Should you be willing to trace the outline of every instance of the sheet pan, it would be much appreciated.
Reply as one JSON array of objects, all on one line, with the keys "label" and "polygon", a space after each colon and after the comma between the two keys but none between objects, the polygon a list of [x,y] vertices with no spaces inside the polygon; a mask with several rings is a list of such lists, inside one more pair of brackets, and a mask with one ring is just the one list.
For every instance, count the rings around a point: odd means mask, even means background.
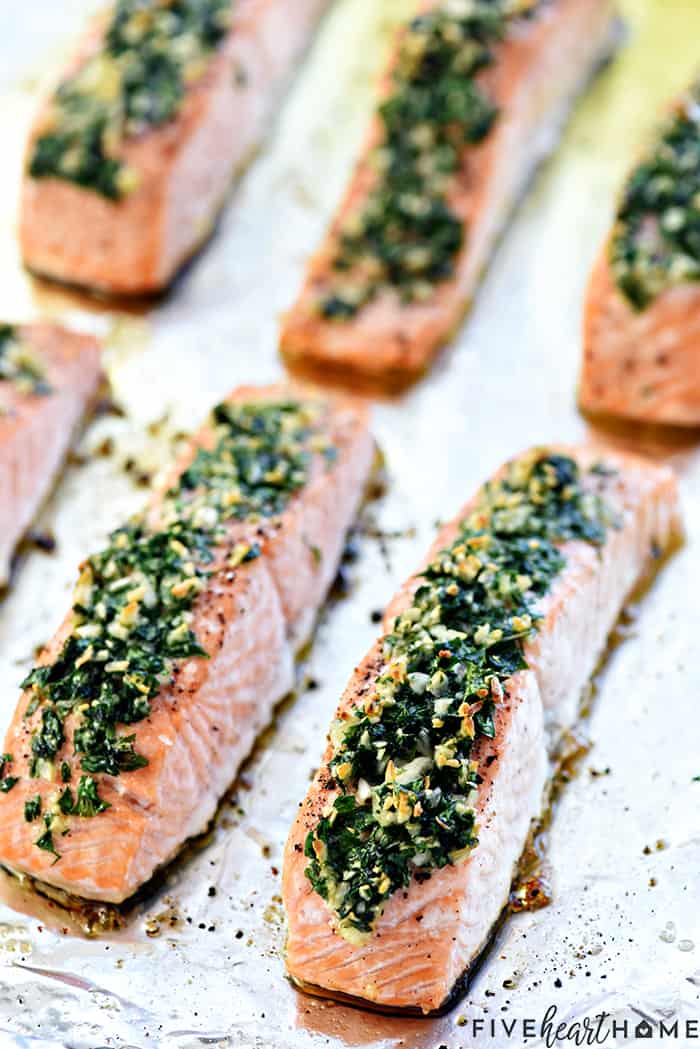
[{"label": "sheet pan", "polygon": [[[700,6],[690,0],[620,0],[628,31],[616,58],[581,100],[554,158],[541,170],[500,247],[462,333],[428,379],[402,399],[375,405],[373,426],[387,463],[387,494],[369,508],[344,571],[346,593],[330,602],[295,694],[282,708],[221,810],[215,829],[173,866],[158,889],[132,910],[122,930],[94,939],[81,934],[80,922],[4,877],[0,881],[0,1046],[4,1049],[194,1049],[201,1046],[277,1049],[466,1049],[547,1044],[546,1016],[571,1023],[606,1012],[607,1045],[631,1044],[644,1017],[653,1023],[650,1044],[670,1044],[657,1025],[680,1023],[677,1045],[691,1044],[700,1016],[700,921],[698,905],[700,766],[698,639],[700,632],[700,461],[695,434],[664,434],[638,427],[595,431],[615,446],[633,447],[674,465],[681,475],[688,541],[625,620],[620,641],[596,683],[592,712],[580,729],[591,745],[557,804],[546,850],[554,899],[549,908],[508,918],[462,1001],[439,1021],[388,1018],[303,996],[284,979],[280,865],[284,838],[320,754],[326,727],[350,671],[376,635],[372,618],[421,558],[440,519],[447,519],[502,460],[535,441],[580,439],[590,429],[575,409],[582,291],[629,157],[652,127],[660,105],[697,70]],[[296,293],[305,263],[337,200],[361,137],[391,25],[412,8],[413,0],[337,0],[306,60],[269,142],[232,198],[215,238],[165,300],[147,307],[115,308],[31,280],[21,271],[15,242],[16,194],[25,134],[38,95],[93,0],[33,0],[30,6],[0,5],[0,142],[0,314],[20,320],[46,314],[102,336],[115,397],[126,415],[104,414],[89,426],[71,465],[35,529],[57,539],[54,555],[26,545],[18,561],[13,589],[0,606],[0,723],[8,721],[35,648],[48,638],[66,607],[78,560],[144,499],[143,481],[161,466],[179,432],[197,424],[212,403],[238,382],[269,381],[282,374],[276,351],[277,318]]]}]

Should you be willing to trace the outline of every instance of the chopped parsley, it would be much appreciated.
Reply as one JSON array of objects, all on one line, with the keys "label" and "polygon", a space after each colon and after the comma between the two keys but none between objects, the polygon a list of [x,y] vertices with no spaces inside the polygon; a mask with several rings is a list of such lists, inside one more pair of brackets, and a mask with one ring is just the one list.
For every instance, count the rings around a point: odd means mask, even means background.
[{"label": "chopped parsley", "polygon": [[87,818],[94,817],[111,806],[99,797],[97,784],[92,776],[81,776],[78,785],[76,798],[74,799],[70,787],[65,787],[57,799],[58,807],[63,815],[76,815]]},{"label": "chopped parsley", "polygon": [[32,822],[40,816],[42,807],[41,795],[37,794],[34,798],[29,799],[25,801],[24,810],[24,817],[27,822]]},{"label": "chopped parsley", "polygon": [[60,855],[55,847],[52,830],[52,818],[49,813],[43,816],[45,829],[41,836],[34,842],[38,848],[51,854],[55,857],[54,863],[60,859]]},{"label": "chopped parsley", "polygon": [[17,328],[7,324],[0,324],[0,383],[5,382],[11,383],[20,393],[31,395],[46,395],[52,391],[46,380],[43,364],[34,350],[21,340]]},{"label": "chopped parsley", "polygon": [[[62,815],[71,815],[74,811],[74,804],[72,792],[69,787],[65,787],[61,792],[57,799],[58,808]],[[99,803],[106,806],[106,803],[101,802]]]},{"label": "chopped parsley", "polygon": [[694,85],[664,126],[660,136],[647,158],[634,170],[625,187],[617,215],[610,246],[610,263],[618,288],[636,311],[645,310],[661,292],[674,285],[700,279],[700,83]]},{"label": "chopped parsley", "polygon": [[18,781],[18,777],[4,775],[6,766],[13,764],[13,757],[10,753],[5,753],[0,756],[0,792],[7,793],[15,786]]},{"label": "chopped parsley", "polygon": [[202,75],[212,54],[231,26],[232,0],[116,0],[99,50],[56,89],[46,124],[35,144],[28,168],[31,177],[57,177],[88,188],[112,200],[118,200],[138,186],[139,174],[125,165],[119,155],[123,142],[174,119],[180,110],[188,84]]},{"label": "chopped parsley", "polygon": [[495,737],[495,715],[511,677],[526,666],[522,644],[538,630],[536,607],[566,563],[558,544],[574,538],[600,545],[613,518],[597,494],[583,485],[574,459],[539,450],[511,463],[502,480],[485,485],[474,510],[461,525],[459,537],[427,567],[409,608],[397,617],[383,644],[383,665],[364,701],[331,726],[330,789],[338,792],[306,839],[307,875],[314,888],[335,910],[340,933],[352,942],[364,942],[392,893],[436,869],[459,862],[479,843],[473,801],[481,777],[472,751],[478,739]]},{"label": "chopped parsley", "polygon": [[[137,732],[121,730],[138,724],[149,715],[152,701],[171,675],[175,661],[206,655],[191,627],[193,607],[213,571],[229,572],[261,555],[259,545],[229,541],[226,525],[238,521],[256,522],[282,513],[291,497],[305,484],[315,452],[330,460],[332,449],[321,428],[322,412],[317,404],[286,401],[260,404],[222,404],[212,412],[212,445],[199,449],[193,461],[165,497],[157,526],[149,525],[144,515],[114,531],[106,548],[85,562],[74,594],[72,630],[54,662],[33,668],[22,684],[29,692],[26,716],[38,715],[31,739],[31,776],[54,780],[57,756],[68,746],[72,749],[72,762],[85,773],[116,776],[148,764],[137,748]],[[62,813],[91,818],[106,808],[92,775],[81,775],[75,796],[66,786],[58,803]],[[65,757],[59,768],[63,784],[71,780],[72,765]],[[64,728],[67,717],[76,718],[70,744]]]},{"label": "chopped parsley", "polygon": [[391,89],[377,112],[383,134],[368,160],[377,178],[366,200],[341,226],[333,265],[335,271],[321,293],[319,307],[323,317],[342,321],[351,318],[383,288],[393,288],[405,302],[424,301],[433,295],[437,284],[453,276],[455,260],[465,241],[465,223],[450,204],[450,191],[464,163],[464,148],[484,141],[498,117],[498,108],[478,82],[478,74],[495,59],[494,46],[505,36],[510,20],[531,15],[539,0],[445,0],[433,10],[412,19],[401,39],[397,60],[391,74]]}]

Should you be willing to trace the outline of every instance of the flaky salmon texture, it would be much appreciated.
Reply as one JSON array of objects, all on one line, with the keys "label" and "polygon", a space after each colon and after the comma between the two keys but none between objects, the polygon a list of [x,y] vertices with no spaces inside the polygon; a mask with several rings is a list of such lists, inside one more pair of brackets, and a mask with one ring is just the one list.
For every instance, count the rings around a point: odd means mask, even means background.
[{"label": "flaky salmon texture", "polygon": [[404,585],[386,611],[382,636],[354,672],[332,724],[323,761],[290,834],[284,858],[283,891],[288,923],[287,968],[301,987],[390,1009],[430,1012],[443,1008],[485,946],[507,901],[512,879],[532,823],[540,815],[554,747],[577,717],[581,696],[628,594],[681,530],[676,483],[670,470],[630,457],[582,447],[536,449],[507,464],[440,532],[420,571]]},{"label": "flaky salmon texture", "polygon": [[20,241],[24,261],[35,273],[117,295],[149,294],[163,289],[210,233],[233,177],[258,145],[284,87],[310,38],[328,0],[177,0],[118,0],[91,25],[56,89],[39,112],[28,145],[21,206]]},{"label": "flaky salmon texture", "polygon": [[588,286],[584,317],[584,345],[579,397],[581,406],[588,412],[654,423],[700,426],[700,369],[697,364],[700,333],[700,225],[697,216],[697,202],[700,191],[700,82],[696,83],[673,105],[655,139],[628,177],[617,211],[615,223],[597,259]]},{"label": "flaky salmon texture", "polygon": [[286,387],[240,388],[216,408],[143,512],[111,535],[106,548],[84,561],[70,611],[27,679],[6,739],[0,785],[0,864],[81,898],[118,903],[128,898],[193,835],[203,831],[274,707],[294,685],[296,652],[309,635],[337,567],[347,531],[361,501],[375,453],[364,410],[349,401],[323,401]]},{"label": "flaky salmon texture", "polygon": [[4,324],[0,326],[0,501],[0,586],[5,586],[9,577],[12,554],[50,490],[69,449],[77,428],[97,393],[101,372],[99,347],[94,339],[45,324],[15,326]]},{"label": "flaky salmon texture", "polygon": [[418,5],[419,15],[398,33],[362,154],[330,229],[309,267],[302,291],[282,322],[280,345],[285,362],[300,370],[347,382],[400,388],[419,376],[459,325],[510,212],[542,156],[550,150],[575,96],[612,45],[615,9],[611,0],[429,0]]}]

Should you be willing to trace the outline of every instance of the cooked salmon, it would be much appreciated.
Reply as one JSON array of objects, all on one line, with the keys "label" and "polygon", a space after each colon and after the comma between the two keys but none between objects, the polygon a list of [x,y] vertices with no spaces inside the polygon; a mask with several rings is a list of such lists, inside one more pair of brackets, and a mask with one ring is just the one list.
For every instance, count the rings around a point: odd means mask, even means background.
[{"label": "cooked salmon", "polygon": [[259,143],[267,123],[327,1],[298,0],[292,5],[276,0],[119,0],[91,26],[55,93],[42,106],[29,141],[21,207],[20,242],[25,264],[40,275],[120,296],[161,291],[209,235],[233,177]]},{"label": "cooked salmon", "polygon": [[322,402],[282,387],[237,389],[196,436],[166,485],[155,492],[145,513],[112,534],[106,549],[84,562],[70,612],[29,676],[5,741],[4,794],[0,794],[0,863],[79,897],[118,903],[129,897],[193,835],[203,830],[275,705],[293,687],[295,652],[308,635],[335,573],[346,534],[361,500],[374,455],[364,410],[346,401]]},{"label": "cooked salmon", "polygon": [[77,427],[97,393],[101,372],[99,347],[91,337],[76,334],[48,324],[18,326],[0,325],[0,492],[0,586],[7,583],[13,551],[29,526],[49,491],[64,460]]},{"label": "cooked salmon", "polygon": [[390,1009],[432,1012],[444,1006],[487,942],[507,900],[511,882],[533,820],[540,816],[550,757],[563,730],[574,722],[581,696],[627,595],[680,529],[676,486],[672,472],[635,458],[584,448],[533,449],[500,471],[440,534],[418,574],[408,581],[386,611],[382,636],[354,672],[332,725],[323,762],[292,829],[285,852],[283,894],[288,921],[287,968],[301,987]]},{"label": "cooked salmon", "polygon": [[632,171],[624,188],[614,226],[594,266],[585,300],[583,363],[579,396],[581,407],[588,412],[655,423],[700,426],[700,371],[695,360],[700,329],[700,241],[697,230],[696,212],[700,181],[700,84],[696,84],[674,105],[653,145]]},{"label": "cooked salmon", "polygon": [[297,369],[329,378],[392,388],[404,386],[426,370],[438,350],[459,325],[498,236],[537,163],[550,148],[573,99],[611,45],[614,7],[611,0],[559,0],[543,3],[521,0],[474,5],[432,0],[420,6],[422,14],[400,31],[364,148],[341,205],[316,256],[311,260],[301,295],[282,321],[280,344],[283,358]]}]

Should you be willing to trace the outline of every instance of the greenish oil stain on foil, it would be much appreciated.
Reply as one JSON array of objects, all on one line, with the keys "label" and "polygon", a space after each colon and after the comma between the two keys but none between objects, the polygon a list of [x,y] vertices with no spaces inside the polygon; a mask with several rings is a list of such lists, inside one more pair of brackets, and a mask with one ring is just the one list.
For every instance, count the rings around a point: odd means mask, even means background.
[{"label": "greenish oil stain on foil", "polygon": [[691,0],[618,0],[618,5],[624,23],[618,48],[610,64],[593,83],[577,108],[565,137],[565,144],[583,150],[595,151],[604,160],[606,168],[620,182],[657,126],[664,109],[700,72],[700,52],[696,43],[700,36],[700,5]]}]

